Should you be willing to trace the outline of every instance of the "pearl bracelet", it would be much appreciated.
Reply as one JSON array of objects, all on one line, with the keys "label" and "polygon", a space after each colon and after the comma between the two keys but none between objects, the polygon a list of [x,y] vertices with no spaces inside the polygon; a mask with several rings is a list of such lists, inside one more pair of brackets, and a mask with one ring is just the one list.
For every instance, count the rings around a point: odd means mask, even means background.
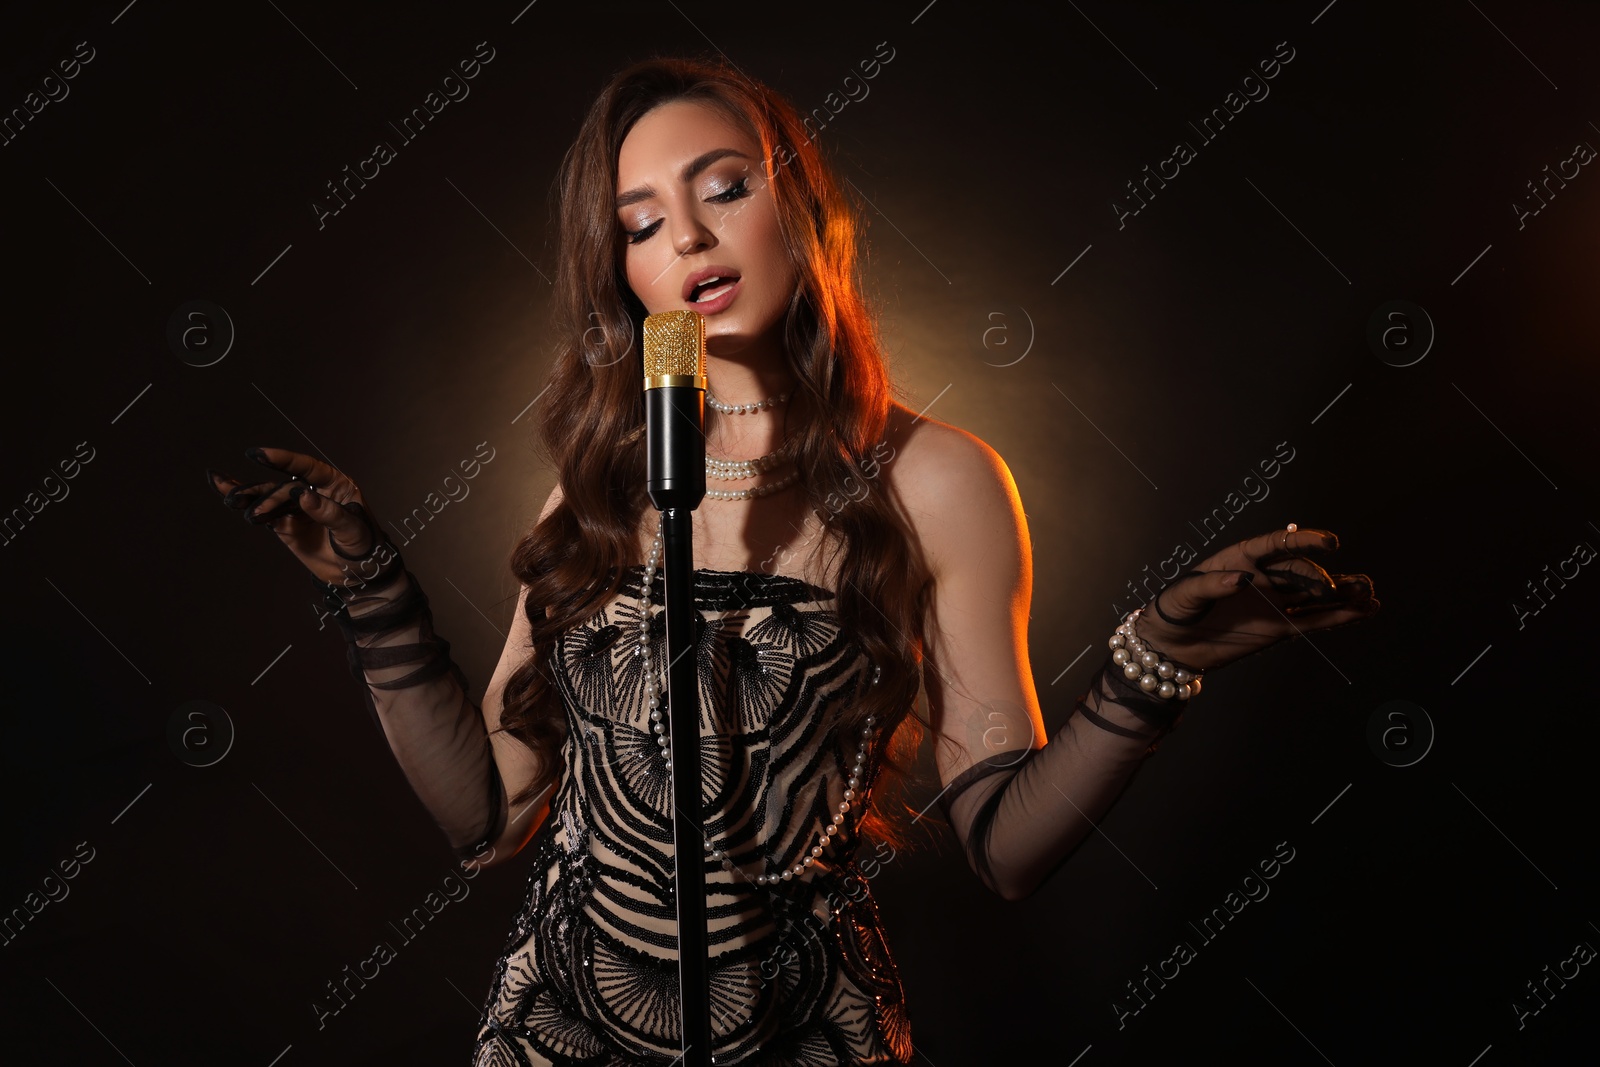
[{"label": "pearl bracelet", "polygon": [[1145,693],[1167,700],[1187,700],[1201,691],[1203,672],[1189,670],[1165,659],[1138,638],[1135,625],[1143,609],[1137,608],[1127,614],[1108,642],[1113,663],[1122,668],[1125,679],[1135,684]]}]

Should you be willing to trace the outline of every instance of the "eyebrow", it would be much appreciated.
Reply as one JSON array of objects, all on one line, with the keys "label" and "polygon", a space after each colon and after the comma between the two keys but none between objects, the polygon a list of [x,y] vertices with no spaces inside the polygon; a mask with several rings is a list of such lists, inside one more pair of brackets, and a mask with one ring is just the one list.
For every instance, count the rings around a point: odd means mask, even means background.
[{"label": "eyebrow", "polygon": [[[693,159],[685,166],[680,175],[680,180],[686,183],[711,164],[725,157],[732,156],[748,160],[748,156],[736,149],[723,147],[710,150]],[[622,193],[617,197],[615,207],[619,210],[640,202],[654,198],[658,194],[651,186],[642,186]]]}]

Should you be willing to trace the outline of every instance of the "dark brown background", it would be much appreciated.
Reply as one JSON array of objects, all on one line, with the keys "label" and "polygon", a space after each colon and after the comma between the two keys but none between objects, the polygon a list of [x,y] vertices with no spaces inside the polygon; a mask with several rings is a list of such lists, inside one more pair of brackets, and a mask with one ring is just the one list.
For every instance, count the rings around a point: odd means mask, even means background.
[{"label": "dark brown background", "polygon": [[[1342,569],[1372,574],[1386,609],[1374,622],[1275,650],[1212,676],[1204,695],[1096,834],[1032,900],[1009,905],[984,891],[943,835],[887,864],[874,881],[910,1000],[919,1062],[1152,1063],[1194,1054],[1237,1062],[1527,1064],[1587,1059],[1598,978],[1587,967],[1519,1030],[1512,1000],[1581,941],[1600,944],[1592,860],[1593,604],[1600,582],[1587,566],[1518,624],[1527,584],[1600,537],[1593,465],[1597,178],[1584,169],[1520,228],[1511,204],[1581,141],[1598,145],[1593,7],[1574,4],[1076,4],[714,4],[178,5],[146,1],[6,12],[0,109],[12,109],[81,40],[97,55],[0,155],[6,226],[5,512],[88,440],[95,457],[0,553],[8,609],[3,797],[9,831],[0,912],[20,907],[81,841],[95,850],[68,888],[0,949],[7,1062],[313,1064],[466,1063],[481,1000],[526,879],[517,862],[482,876],[320,1031],[310,1004],[450,872],[450,854],[365,715],[337,636],[317,627],[302,571],[270,538],[220,507],[201,480],[208,465],[243,475],[251,444],[319,452],[353,474],[387,516],[412,508],[487,440],[496,457],[405,551],[480,698],[515,603],[506,557],[551,485],[529,442],[548,359],[549,181],[583,109],[611,70],[650,53],[722,54],[811,109],[886,40],[895,56],[821,133],[841,172],[869,198],[870,277],[906,401],[993,444],[1016,474],[1037,551],[1031,655],[1052,732],[1086,683],[1127,582],[1166,557],[1197,524],[1285,441],[1295,455],[1211,547],[1293,522],[1337,531]],[[310,203],[483,40],[497,53],[470,88],[320,231]],[[167,342],[168,320],[193,299],[222,306],[237,332],[226,358],[197,368]],[[1419,763],[1390,767],[1367,737],[1374,711],[1396,699],[1424,709],[1436,734]],[[220,763],[187,766],[167,727],[191,699],[222,707],[237,734]],[[1190,929],[1282,841],[1296,857],[1211,945]],[[1212,144],[1189,129],[1284,40],[1296,54]],[[1181,137],[1199,154],[1120,230],[1110,204]],[[1181,939],[1199,955],[1121,1030],[1111,1002]],[[1394,299],[1422,307],[1438,336],[1386,354],[1367,343],[1373,312]],[[1416,712],[1387,754],[1424,748]]]}]

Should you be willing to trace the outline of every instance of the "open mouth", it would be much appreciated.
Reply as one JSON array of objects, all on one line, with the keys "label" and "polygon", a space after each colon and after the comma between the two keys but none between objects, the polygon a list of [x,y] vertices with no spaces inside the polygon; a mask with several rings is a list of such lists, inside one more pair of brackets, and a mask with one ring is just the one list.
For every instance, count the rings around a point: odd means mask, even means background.
[{"label": "open mouth", "polygon": [[690,302],[698,302],[714,300],[728,292],[739,280],[739,276],[734,274],[709,277],[693,287],[690,296]]}]

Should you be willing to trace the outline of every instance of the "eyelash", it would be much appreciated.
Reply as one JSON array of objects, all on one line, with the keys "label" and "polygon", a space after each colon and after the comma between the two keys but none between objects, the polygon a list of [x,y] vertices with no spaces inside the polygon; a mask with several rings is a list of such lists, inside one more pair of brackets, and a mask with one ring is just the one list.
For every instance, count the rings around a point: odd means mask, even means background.
[{"label": "eyelash", "polygon": [[724,192],[708,198],[709,202],[724,203],[741,198],[749,193],[748,186],[748,177],[741,177],[736,181]]},{"label": "eyelash", "polygon": [[[741,177],[726,190],[706,199],[711,203],[728,203],[749,195],[748,177]],[[623,230],[630,244],[639,244],[654,233],[661,220],[635,231]]]}]

